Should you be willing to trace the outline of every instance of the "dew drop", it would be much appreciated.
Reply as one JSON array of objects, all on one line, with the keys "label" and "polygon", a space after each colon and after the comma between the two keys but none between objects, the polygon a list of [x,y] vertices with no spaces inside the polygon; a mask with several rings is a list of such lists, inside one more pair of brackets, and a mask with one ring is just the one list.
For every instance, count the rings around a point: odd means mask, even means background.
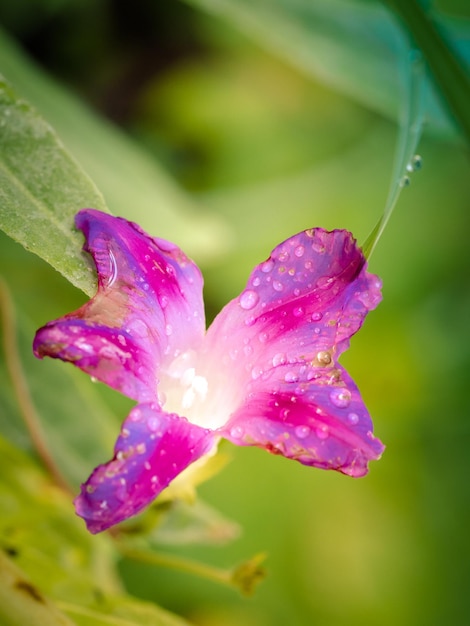
[{"label": "dew drop", "polygon": [[278,257],[279,261],[284,262],[288,260],[289,258],[289,253],[286,251],[282,251],[279,255]]},{"label": "dew drop", "polygon": [[284,287],[282,283],[279,281],[275,280],[274,282],[273,280],[273,287],[275,291],[279,292],[283,291]]},{"label": "dew drop", "polygon": [[281,419],[287,419],[290,413],[290,409],[286,408],[285,408],[281,410],[280,415]]},{"label": "dew drop", "polygon": [[349,413],[347,418],[348,418],[349,423],[353,425],[357,424],[359,422],[359,418],[358,414],[357,414],[353,412]]},{"label": "dew drop", "polygon": [[284,377],[285,382],[289,382],[287,383],[294,382],[298,382],[299,378],[299,377],[296,372],[290,371],[286,373]]},{"label": "dew drop", "polygon": [[296,247],[294,251],[295,256],[299,258],[303,256],[305,250],[304,246],[300,245]]},{"label": "dew drop", "polygon": [[313,321],[319,321],[322,319],[323,315],[322,313],[318,312],[314,312],[313,314],[312,312],[311,319]]},{"label": "dew drop", "polygon": [[253,353],[253,349],[251,345],[245,345],[243,349],[245,356],[249,356]]},{"label": "dew drop", "polygon": [[320,364],[325,365],[329,365],[331,362],[331,354],[327,351],[321,351],[317,353],[317,359]]},{"label": "dew drop", "polygon": [[135,408],[135,409],[131,411],[130,416],[129,416],[131,420],[132,421],[136,422],[141,420],[142,418],[142,414],[140,409],[139,408]]},{"label": "dew drop", "polygon": [[400,179],[399,184],[401,188],[406,187],[410,185],[411,181],[410,177],[406,175],[405,175]]},{"label": "dew drop", "polygon": [[253,316],[251,316],[245,319],[245,325],[248,326],[252,326],[255,322],[256,318]]},{"label": "dew drop", "polygon": [[167,306],[169,302],[168,296],[162,295],[160,296],[159,297],[159,302],[162,309],[165,309]]},{"label": "dew drop", "polygon": [[413,170],[416,171],[420,170],[422,168],[423,164],[422,158],[420,155],[416,154],[415,154],[412,159]]},{"label": "dew drop", "polygon": [[230,429],[230,435],[235,439],[239,439],[243,437],[244,433],[244,431],[242,427],[238,426],[235,426]]},{"label": "dew drop", "polygon": [[300,425],[295,428],[295,435],[300,439],[304,439],[308,437],[311,431],[310,427],[305,425]]},{"label": "dew drop", "polygon": [[262,333],[259,333],[258,338],[261,343],[265,343],[268,341],[269,337],[268,333],[264,332],[260,332]]},{"label": "dew drop", "polygon": [[345,388],[334,388],[330,393],[330,400],[336,407],[341,408],[345,408],[349,406],[351,399],[351,394],[349,390]]},{"label": "dew drop", "polygon": [[282,353],[278,353],[273,357],[272,362],[274,367],[285,364],[287,360],[286,354]]},{"label": "dew drop", "polygon": [[259,300],[259,296],[257,292],[253,290],[246,290],[240,295],[239,301],[241,308],[245,310],[250,310],[255,307]]},{"label": "dew drop", "polygon": [[253,278],[252,282],[253,286],[257,287],[261,284],[261,280],[259,276],[257,276]]},{"label": "dew drop", "polygon": [[155,417],[152,417],[148,419],[147,424],[148,429],[152,432],[154,432],[158,430],[159,426],[159,419]]},{"label": "dew drop", "polygon": [[297,307],[293,309],[293,313],[294,317],[301,317],[304,313],[304,309],[301,307]]},{"label": "dew drop", "polygon": [[261,265],[261,271],[265,273],[269,273],[273,268],[274,266],[274,262],[271,258],[267,260]]},{"label": "dew drop", "polygon": [[323,440],[327,439],[329,435],[328,428],[327,426],[323,426],[316,429],[316,435],[318,438],[319,439]]},{"label": "dew drop", "polygon": [[263,373],[263,369],[261,367],[257,366],[255,366],[251,371],[251,375],[253,380],[255,380],[259,378]]},{"label": "dew drop", "polygon": [[172,334],[173,330],[172,326],[169,324],[167,324],[165,328],[165,332],[167,336],[170,336]]}]

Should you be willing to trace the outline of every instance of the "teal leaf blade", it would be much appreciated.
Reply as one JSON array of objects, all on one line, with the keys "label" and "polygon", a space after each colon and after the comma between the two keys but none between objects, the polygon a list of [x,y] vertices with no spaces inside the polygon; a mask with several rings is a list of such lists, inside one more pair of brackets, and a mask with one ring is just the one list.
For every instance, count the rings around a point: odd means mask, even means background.
[{"label": "teal leaf blade", "polygon": [[[400,71],[400,60],[407,48],[406,38],[394,17],[380,2],[353,0],[271,0],[254,0],[185,0],[190,4],[208,12],[223,20],[277,56],[284,59],[305,74],[348,96],[366,107],[395,120],[400,110],[402,77]],[[455,131],[429,80],[426,87],[426,112],[430,130],[439,134],[454,135]],[[467,68],[470,63],[469,27],[440,14],[438,20],[458,46],[460,55]],[[466,37],[462,36],[462,29],[466,33]]]}]

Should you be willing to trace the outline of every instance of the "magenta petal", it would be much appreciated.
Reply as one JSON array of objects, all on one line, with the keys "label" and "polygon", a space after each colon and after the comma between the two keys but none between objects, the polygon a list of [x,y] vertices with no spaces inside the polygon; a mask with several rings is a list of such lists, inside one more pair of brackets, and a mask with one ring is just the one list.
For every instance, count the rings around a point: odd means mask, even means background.
[{"label": "magenta petal", "polygon": [[[318,228],[303,232],[287,240],[274,249],[270,257],[253,271],[242,294],[228,304],[216,318],[208,332],[209,349],[225,353],[238,349],[237,359],[263,367],[272,367],[271,358],[282,351],[287,360],[303,358],[308,353],[334,349],[336,358],[348,347],[350,338],[360,327],[368,311],[376,307],[381,299],[381,283],[377,277],[366,272],[366,261],[350,232],[342,230],[326,231]],[[240,348],[249,345],[251,349]]]},{"label": "magenta petal", "polygon": [[86,483],[82,487],[80,495],[75,499],[76,513],[85,520],[89,532],[98,533],[139,512],[146,506],[179,474],[192,463],[210,451],[215,442],[215,433],[188,422],[185,418],[163,412],[155,403],[137,405],[130,413],[123,425],[114,450],[114,458],[109,462],[96,468]]},{"label": "magenta petal", "polygon": [[198,346],[204,335],[204,313],[202,297],[202,277],[196,265],[184,255],[178,247],[161,239],[152,238],[131,222],[94,210],[84,210],[77,214],[76,225],[84,232],[86,239],[85,250],[92,254],[98,273],[98,291],[94,298],[76,311],[46,325],[37,332],[34,343],[35,354],[39,357],[49,356],[72,362],[91,375],[137,400],[144,401],[155,399],[159,368],[167,359],[171,360],[179,353]]},{"label": "magenta petal", "polygon": [[337,361],[339,355],[348,348],[350,337],[360,328],[367,313],[379,303],[381,298],[379,278],[366,272],[366,261],[350,232],[339,230],[330,232],[316,229],[298,234],[278,246],[267,260],[254,270],[242,294],[227,305],[209,329],[205,349],[213,370],[217,364],[219,377],[225,376],[238,391],[238,401],[226,426],[220,432],[233,442],[243,445],[260,445],[311,466],[335,469],[357,477],[367,472],[367,460],[379,458],[383,445],[371,435],[372,423],[354,383]]},{"label": "magenta petal", "polygon": [[379,459],[384,448],[380,441],[372,436],[372,422],[355,385],[345,370],[340,366],[333,368],[313,368],[306,365],[284,365],[277,368],[257,383],[256,390],[234,414],[220,434],[238,445],[254,445],[265,448],[269,451],[298,461],[306,465],[335,470],[356,477],[366,475],[368,461]]}]

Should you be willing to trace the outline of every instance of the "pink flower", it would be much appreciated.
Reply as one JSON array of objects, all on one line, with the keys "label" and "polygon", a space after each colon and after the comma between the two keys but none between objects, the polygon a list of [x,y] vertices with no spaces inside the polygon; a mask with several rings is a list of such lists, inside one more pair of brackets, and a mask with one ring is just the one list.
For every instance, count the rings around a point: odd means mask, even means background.
[{"label": "pink flower", "polygon": [[98,273],[98,294],[78,310],[44,326],[35,334],[34,351],[37,357],[49,356],[67,361],[138,402],[122,425],[112,460],[94,470],[75,502],[77,512],[95,534],[141,511],[185,468],[213,450],[221,436],[238,445],[254,445],[317,468],[333,469],[355,477],[366,475],[368,461],[380,458],[384,446],[372,434],[372,423],[354,382],[338,362],[339,355],[348,348],[350,337],[359,329],[368,311],[376,307],[381,298],[379,278],[366,272],[366,260],[349,231],[337,230],[328,232],[318,228],[299,233],[276,247],[269,258],[254,269],[243,292],[223,309],[205,333],[201,272],[176,245],[147,235],[137,225],[95,210],[82,210],[76,217],[76,226],[86,234],[85,250],[92,254]]}]

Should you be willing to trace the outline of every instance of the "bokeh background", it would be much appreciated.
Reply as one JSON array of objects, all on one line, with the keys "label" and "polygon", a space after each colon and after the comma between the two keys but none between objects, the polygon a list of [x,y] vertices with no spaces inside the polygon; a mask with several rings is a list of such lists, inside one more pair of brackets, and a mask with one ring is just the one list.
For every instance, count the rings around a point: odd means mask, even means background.
[{"label": "bokeh background", "polygon": [[[400,29],[381,4],[373,2],[334,2],[310,14],[309,3],[290,2],[252,3],[266,12],[253,21],[249,3],[98,0],[0,0],[4,73],[39,109],[103,191],[112,211],[138,221],[155,235],[172,238],[193,256],[203,269],[208,319],[241,290],[250,271],[277,243],[300,230],[315,226],[350,229],[362,243],[384,210],[399,127],[397,122],[403,61],[391,35]],[[468,148],[458,127],[434,106],[418,149],[424,165],[412,178],[370,262],[370,269],[382,277],[384,301],[370,317],[342,361],[358,384],[373,417],[376,433],[388,447],[381,461],[372,464],[368,477],[359,480],[311,469],[255,449],[223,448],[231,463],[197,490],[203,499],[241,527],[241,535],[226,545],[165,545],[164,550],[224,567],[265,551],[268,576],[251,599],[190,575],[122,560],[119,567],[128,591],[182,615],[197,626],[352,626],[436,626],[470,624],[470,452],[470,263],[468,247],[470,187]],[[16,306],[32,329],[82,303],[85,296],[47,265],[1,235],[0,269],[11,285]],[[453,21],[457,49],[469,37],[470,11],[467,1],[432,3]],[[374,77],[380,80],[375,40],[384,43],[383,59],[393,78],[388,88],[374,88]],[[123,144],[130,174],[113,178],[110,166]],[[20,428],[4,419],[4,434],[28,449],[27,437]],[[340,47],[351,46],[351,66],[342,69],[333,62]],[[117,415],[123,416],[129,404],[100,388]],[[150,164],[156,192],[144,186],[138,176]],[[373,16],[370,41],[362,37],[361,20]],[[295,18],[308,36],[303,40],[283,15]],[[87,135],[90,115],[102,134]],[[314,65],[310,46],[317,45],[319,58]],[[26,335],[22,358],[31,359]],[[345,12],[348,5],[366,12]]]}]

